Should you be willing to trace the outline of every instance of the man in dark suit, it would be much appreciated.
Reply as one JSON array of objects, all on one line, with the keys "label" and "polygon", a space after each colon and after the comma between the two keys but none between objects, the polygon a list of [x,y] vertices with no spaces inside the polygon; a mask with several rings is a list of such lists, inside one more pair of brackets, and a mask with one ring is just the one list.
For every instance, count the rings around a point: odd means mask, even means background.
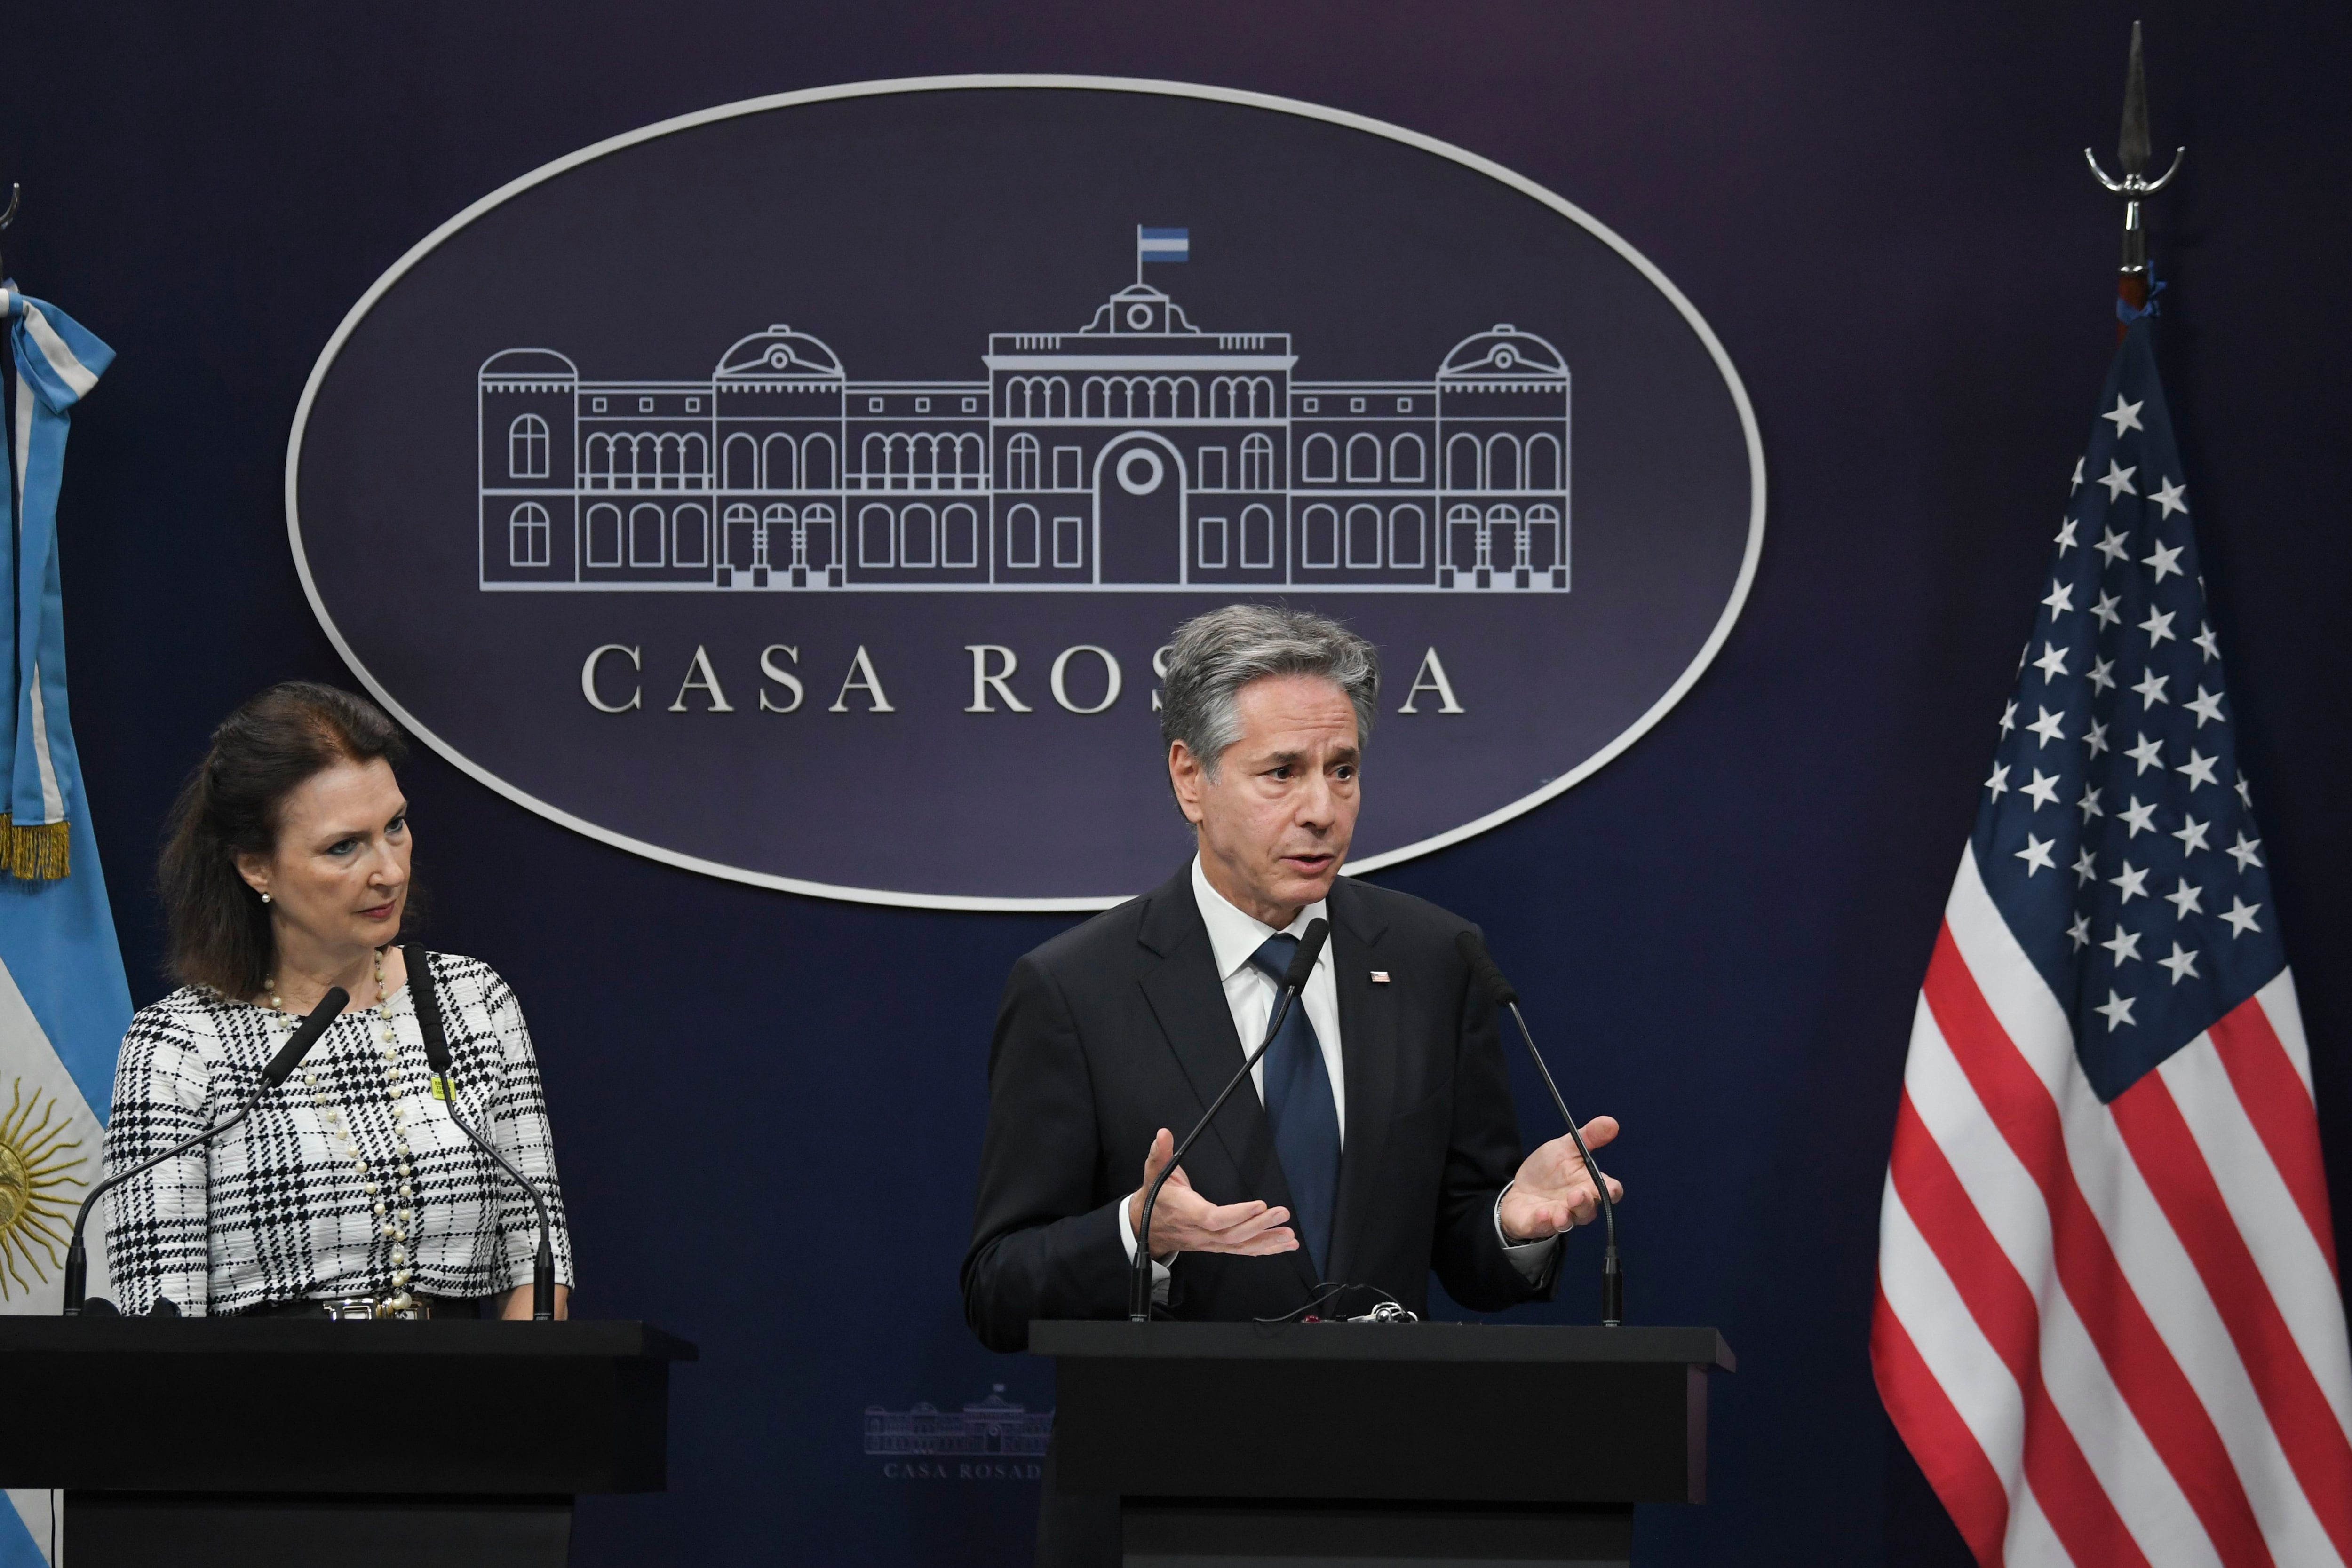
[{"label": "man in dark suit", "polygon": [[[1163,1315],[1205,1321],[1359,1312],[1382,1295],[1422,1312],[1433,1268],[1455,1301],[1486,1312],[1550,1295],[1564,1230],[1592,1218],[1599,1199],[1566,1135],[1522,1156],[1494,1011],[1454,946],[1466,922],[1422,900],[1339,877],[1358,813],[1360,749],[1377,707],[1378,667],[1371,646],[1329,620],[1286,609],[1235,604],[1180,627],[1167,663],[1161,716],[1171,789],[1200,844],[1196,859],[1165,884],[1024,955],[1009,977],[991,1051],[991,1101],[971,1244],[961,1270],[968,1321],[992,1349],[1024,1349],[1031,1320],[1126,1316],[1143,1189],[1263,1035],[1298,934],[1318,916],[1331,922],[1330,940],[1249,1090],[1235,1092],[1160,1197],[1150,1235],[1155,1302]],[[1055,1493],[1049,1467],[1038,1551],[1040,1563],[1117,1562],[1116,1517]],[[1607,1145],[1618,1129],[1605,1115],[1583,1127],[1588,1145]]]}]

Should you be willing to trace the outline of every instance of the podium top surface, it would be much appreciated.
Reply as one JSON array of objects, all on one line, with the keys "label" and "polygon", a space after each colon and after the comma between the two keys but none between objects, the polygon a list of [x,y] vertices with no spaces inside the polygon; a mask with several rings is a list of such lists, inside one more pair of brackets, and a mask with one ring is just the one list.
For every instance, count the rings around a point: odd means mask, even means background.
[{"label": "podium top surface", "polygon": [[1407,1324],[1215,1322],[1038,1320],[1030,1325],[1031,1354],[1074,1360],[1336,1361],[1409,1363],[1541,1363],[1670,1364],[1736,1371],[1736,1357],[1712,1327],[1542,1325],[1472,1322],[1425,1322]]},{"label": "podium top surface", "polygon": [[0,1356],[267,1356],[299,1358],[478,1357],[506,1359],[696,1361],[697,1346],[637,1321],[579,1320],[541,1322],[462,1319],[344,1322],[327,1320],[247,1318],[59,1317],[0,1315]]}]

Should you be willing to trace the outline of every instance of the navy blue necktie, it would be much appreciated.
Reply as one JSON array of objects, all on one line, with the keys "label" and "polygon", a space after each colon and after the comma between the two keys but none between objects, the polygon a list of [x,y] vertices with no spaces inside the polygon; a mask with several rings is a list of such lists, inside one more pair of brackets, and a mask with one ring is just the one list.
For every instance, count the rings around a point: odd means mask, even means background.
[{"label": "navy blue necktie", "polygon": [[[1274,1132],[1276,1153],[1292,1194],[1292,1226],[1320,1279],[1328,1261],[1341,1155],[1341,1141],[1336,1102],[1320,1044],[1301,998],[1294,1002],[1262,1065],[1265,1106]],[[1249,962],[1280,984],[1299,945],[1297,937],[1280,933],[1266,939]]]}]

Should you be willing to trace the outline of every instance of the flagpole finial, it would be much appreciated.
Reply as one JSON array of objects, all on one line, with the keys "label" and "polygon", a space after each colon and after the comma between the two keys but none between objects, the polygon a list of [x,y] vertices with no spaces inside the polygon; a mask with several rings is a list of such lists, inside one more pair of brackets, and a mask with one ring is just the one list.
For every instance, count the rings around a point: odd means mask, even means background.
[{"label": "flagpole finial", "polygon": [[2141,25],[2135,19],[2132,29],[2117,156],[2120,177],[2110,177],[2100,166],[2093,150],[2086,147],[2084,153],[2094,175],[2105,189],[2125,199],[2125,213],[2119,295],[2134,312],[2145,312],[2148,302],[2150,282],[2141,211],[2142,201],[2166,188],[2177,174],[2185,155],[2185,147],[2177,148],[2170,167],[2153,182],[2146,176],[2151,152]]}]

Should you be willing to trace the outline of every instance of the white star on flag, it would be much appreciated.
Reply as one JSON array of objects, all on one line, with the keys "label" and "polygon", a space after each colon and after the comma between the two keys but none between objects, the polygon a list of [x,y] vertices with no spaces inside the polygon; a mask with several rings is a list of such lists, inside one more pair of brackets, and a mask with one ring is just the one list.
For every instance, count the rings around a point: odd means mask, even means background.
[{"label": "white star on flag", "polygon": [[2106,558],[2111,565],[2128,558],[2128,551],[2124,536],[2116,533],[2111,528],[2106,528],[2095,548],[2098,552]]},{"label": "white star on flag", "polygon": [[2069,673],[2066,667],[2067,651],[2051,643],[2046,643],[2043,656],[2032,662],[2035,667],[2042,671],[2046,682],[2064,676]]},{"label": "white star on flag", "polygon": [[2189,883],[2184,877],[2179,880],[2175,891],[2164,896],[2166,901],[2174,904],[2176,910],[2176,918],[2184,920],[2192,914],[2201,914],[2201,888]]},{"label": "white star on flag", "polygon": [[2103,790],[2086,785],[2083,795],[2076,804],[2082,811],[2084,821],[2087,824],[2092,818],[2105,815],[2099,802]]},{"label": "white star on flag", "polygon": [[2241,830],[2234,845],[2223,852],[2237,861],[2242,874],[2249,866],[2261,867],[2263,863],[2258,854],[2261,840],[2252,840]]},{"label": "white star on flag", "polygon": [[2105,628],[2120,624],[2121,618],[2118,612],[2119,599],[2115,595],[2102,592],[2093,606],[2090,612]]},{"label": "white star on flag", "polygon": [[2100,946],[2109,950],[2113,956],[2113,963],[2118,966],[2125,962],[2137,960],[2140,956],[2137,948],[2139,934],[2126,930],[2119,925],[2113,936]]},{"label": "white star on flag", "polygon": [[1985,782],[1985,786],[1996,800],[2009,789],[2007,778],[2011,768],[2010,765],[2003,764],[1996,767],[1994,772]]},{"label": "white star on flag", "polygon": [[2057,803],[2059,776],[2043,774],[2038,768],[2032,770],[2032,780],[2023,789],[2024,794],[2035,800],[2035,810]]},{"label": "white star on flag", "polygon": [[2138,495],[2137,490],[2131,481],[2137,466],[2121,467],[2110,458],[2107,474],[2095,482],[2108,489],[2111,504],[2125,494]]},{"label": "white star on flag", "polygon": [[2054,713],[2036,706],[2040,716],[2034,723],[2025,727],[2040,737],[2040,745],[2045,747],[2053,741],[2065,739],[2063,730],[2063,714]]},{"label": "white star on flag", "polygon": [[2135,794],[2130,798],[2129,806],[2118,815],[2118,821],[2130,825],[2129,838],[2136,838],[2143,831],[2155,831],[2153,816],[2158,808],[2156,801],[2143,804]]},{"label": "white star on flag", "polygon": [[2200,731],[2207,721],[2221,722],[2222,718],[2220,709],[2222,693],[2207,693],[2200,684],[2196,698],[2186,705],[2189,711],[2197,714]]},{"label": "white star on flag", "polygon": [[2095,857],[2089,848],[2085,847],[2080,850],[2073,869],[2078,878],[2078,886],[2087,885],[2096,879],[2096,868]]},{"label": "white star on flag", "polygon": [[2016,858],[2026,862],[2028,877],[2032,876],[2040,869],[2056,869],[2051,853],[2056,840],[2037,840],[2029,833],[2026,848],[2016,852]]},{"label": "white star on flag", "polygon": [[2063,584],[2053,580],[2051,593],[2039,602],[2051,610],[2053,625],[2057,616],[2074,610],[2072,600],[2074,589],[2073,584]]},{"label": "white star on flag", "polygon": [[2151,768],[2161,767],[2161,742],[2142,733],[2136,747],[2127,749],[2125,754],[2137,762],[2135,777]]},{"label": "white star on flag", "polygon": [[2248,905],[2233,894],[2231,908],[2221,914],[2220,917],[2232,926],[2233,939],[2242,936],[2249,930],[2259,932],[2261,928],[2256,917],[2261,904]]},{"label": "white star on flag", "polygon": [[2162,517],[2167,520],[2176,512],[2185,512],[2185,487],[2168,478],[2152,497],[2163,509]]},{"label": "white star on flag", "polygon": [[2108,1002],[2093,1009],[2107,1019],[2110,1033],[2119,1025],[2135,1023],[2132,1014],[2133,998],[2122,998],[2111,988],[2108,993]]},{"label": "white star on flag", "polygon": [[2210,758],[2200,756],[2192,746],[2188,762],[2174,770],[2189,778],[2191,789],[2200,786],[2219,784],[2212,769],[2219,757]]},{"label": "white star on flag", "polygon": [[2158,612],[2151,609],[2147,620],[2140,623],[2138,629],[2149,633],[2151,653],[2157,645],[2166,641],[2174,639],[2175,635],[2171,630],[2171,624],[2177,612]]},{"label": "white star on flag", "polygon": [[2181,571],[2177,563],[2184,547],[2164,547],[2159,543],[2151,555],[2143,559],[2142,564],[2149,566],[2154,573],[2155,581],[2160,584],[2168,574],[2180,575]]},{"label": "white star on flag", "polygon": [[2150,871],[2134,868],[2127,860],[2122,862],[2121,873],[2109,881],[2122,891],[2118,905],[2126,906],[2134,896],[2147,896],[2144,884]]},{"label": "white star on flag", "polygon": [[2140,430],[2144,428],[2139,421],[2138,411],[2145,406],[2145,401],[2127,403],[2122,395],[2118,395],[2116,408],[2099,416],[2114,423],[2118,436],[2127,430]]},{"label": "white star on flag", "polygon": [[2172,983],[2177,987],[2183,978],[2199,977],[2196,967],[2197,951],[2186,949],[2176,940],[2172,945],[2171,956],[2157,960],[2159,964],[2172,972]]},{"label": "white star on flag", "polygon": [[2184,818],[2184,826],[2170,835],[2182,841],[2184,858],[2189,854],[2210,849],[2206,838],[2210,823],[2200,821],[2191,815]]},{"label": "white star on flag", "polygon": [[2061,558],[2071,549],[2077,545],[2076,534],[2077,525],[2076,518],[2067,517],[2062,520],[2062,528],[2054,541]]}]

